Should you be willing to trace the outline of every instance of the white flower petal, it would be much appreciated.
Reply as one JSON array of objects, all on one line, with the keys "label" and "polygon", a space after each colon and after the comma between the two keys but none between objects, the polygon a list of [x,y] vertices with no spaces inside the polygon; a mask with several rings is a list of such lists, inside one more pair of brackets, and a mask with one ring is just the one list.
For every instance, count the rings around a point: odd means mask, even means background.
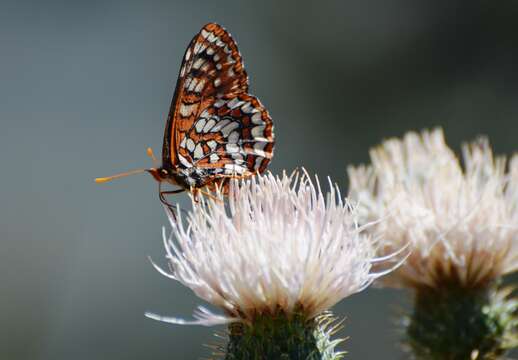
[{"label": "white flower petal", "polygon": [[237,319],[220,315],[214,314],[205,308],[200,306],[194,313],[193,316],[196,320],[185,320],[180,318],[174,317],[170,317],[158,315],[154,313],[148,312],[145,313],[145,316],[151,319],[163,322],[181,325],[196,325],[211,326],[225,324],[235,321]]},{"label": "white flower petal", "polygon": [[[329,180],[330,190],[324,194],[318,181],[314,184],[304,170],[301,176],[298,172],[277,177],[270,174],[232,183],[229,190],[228,201],[201,198],[184,221],[179,213],[177,220],[171,219],[172,235],[168,236],[164,230],[164,243],[172,274],[161,272],[176,279],[189,288],[200,298],[224,310],[228,317],[221,318],[222,323],[232,319],[250,320],[259,312],[285,310],[288,314],[302,306],[308,317],[316,316],[346,297],[364,289],[381,273],[372,271],[372,262],[393,259],[375,259],[375,241],[359,226],[356,208],[341,198],[338,187]],[[197,314],[195,322],[186,322],[177,318],[166,318],[148,314],[151,318],[174,323],[212,324],[217,322],[212,314],[208,316],[203,312]]]}]

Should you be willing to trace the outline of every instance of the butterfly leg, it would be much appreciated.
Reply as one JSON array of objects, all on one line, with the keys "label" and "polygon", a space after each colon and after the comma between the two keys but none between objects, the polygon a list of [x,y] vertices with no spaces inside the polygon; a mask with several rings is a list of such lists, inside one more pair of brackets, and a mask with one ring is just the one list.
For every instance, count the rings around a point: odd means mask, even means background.
[{"label": "butterfly leg", "polygon": [[255,173],[250,173],[252,174],[240,175],[222,175],[218,176],[218,179],[222,179],[241,180],[245,180],[257,174]]},{"label": "butterfly leg", "polygon": [[159,188],[159,197],[161,202],[168,207],[176,222],[176,219],[177,221],[174,205],[167,201],[165,195],[172,194],[176,194],[185,191],[184,189],[180,189],[169,191],[162,191],[160,187]]},{"label": "butterfly leg", "polygon": [[159,194],[160,199],[163,204],[171,208],[173,205],[169,203],[165,197],[165,195],[173,194],[177,194],[182,192],[186,190],[183,189],[177,189],[179,190],[165,191],[160,191]]},{"label": "butterfly leg", "polygon": [[207,196],[207,197],[216,202],[221,203],[223,202],[223,200],[213,195],[209,192],[201,190],[199,190],[202,195]]}]

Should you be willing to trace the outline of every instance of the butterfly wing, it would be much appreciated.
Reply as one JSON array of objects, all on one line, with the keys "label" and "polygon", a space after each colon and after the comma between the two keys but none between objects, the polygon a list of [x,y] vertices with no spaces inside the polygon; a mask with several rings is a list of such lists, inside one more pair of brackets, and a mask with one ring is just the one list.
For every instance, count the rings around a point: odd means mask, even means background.
[{"label": "butterfly wing", "polygon": [[218,24],[210,23],[203,27],[199,33],[193,38],[185,53],[168,117],[165,130],[162,155],[163,166],[174,168],[187,165],[186,154],[181,155],[179,145],[185,137],[188,131],[192,129],[195,121],[199,118],[200,113],[214,103],[215,99],[230,94],[239,94],[248,92],[248,78],[243,66],[242,59],[236,44],[228,32]]},{"label": "butterfly wing", "polygon": [[274,142],[272,121],[267,111],[256,97],[245,93],[236,95],[228,95],[220,98],[203,110],[199,117],[195,122],[193,128],[188,131],[180,144],[180,156],[187,158],[196,167],[205,170],[207,175],[214,178],[234,175],[245,176],[263,172],[272,158]]}]

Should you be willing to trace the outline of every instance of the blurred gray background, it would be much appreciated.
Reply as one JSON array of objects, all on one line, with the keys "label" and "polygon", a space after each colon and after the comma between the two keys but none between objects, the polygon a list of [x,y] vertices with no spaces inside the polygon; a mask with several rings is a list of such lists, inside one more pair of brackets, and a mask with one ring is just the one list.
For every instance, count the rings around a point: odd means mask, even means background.
[{"label": "blurred gray background", "polygon": [[[194,34],[209,20],[223,24],[236,38],[250,76],[251,89],[269,109],[275,123],[277,146],[271,170],[277,172],[302,165],[321,176],[329,175],[346,187],[345,165],[368,161],[368,149],[386,137],[402,135],[407,130],[442,125],[453,148],[479,134],[488,134],[498,154],[518,150],[518,1],[416,1],[412,0],[302,1],[64,1],[0,1],[0,153],[1,169],[0,242],[0,359],[195,359],[210,354],[201,344],[213,342],[214,328],[169,325],[146,319],[143,314],[146,310],[189,318],[196,305],[202,303],[187,289],[157,274],[147,260],[148,254],[162,262],[161,226],[168,223],[157,197],[156,184],[148,175],[135,176],[105,186],[95,185],[92,178],[150,165],[144,149],[149,146],[160,152],[164,123],[184,49]],[[334,310],[347,319],[342,334],[351,337],[344,345],[350,359],[405,359],[398,347],[399,334],[393,322],[401,307],[408,304],[406,293],[388,290],[371,289],[342,301]],[[176,198],[186,204],[185,194]]]}]

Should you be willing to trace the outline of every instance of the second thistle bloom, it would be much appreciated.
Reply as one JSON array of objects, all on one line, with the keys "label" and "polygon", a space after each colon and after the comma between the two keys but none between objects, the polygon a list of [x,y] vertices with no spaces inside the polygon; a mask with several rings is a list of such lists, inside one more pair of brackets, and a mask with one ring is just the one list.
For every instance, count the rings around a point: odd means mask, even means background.
[{"label": "second thistle bloom", "polygon": [[363,221],[379,218],[387,218],[372,229],[385,239],[385,252],[409,242],[413,250],[405,264],[385,280],[385,285],[439,287],[444,280],[458,281],[461,286],[470,287],[482,286],[518,268],[518,156],[514,156],[510,162],[510,171],[506,173],[506,158],[494,156],[487,140],[483,138],[463,146],[464,167],[451,149],[446,145],[442,131],[438,129],[419,133],[409,132],[402,140],[390,139],[370,151],[372,166],[349,167],[350,197],[360,202]]},{"label": "second thistle bloom", "polygon": [[518,270],[518,157],[514,156],[507,166],[505,157],[494,157],[487,139],[483,138],[463,146],[463,166],[450,148],[446,145],[442,131],[438,129],[419,133],[410,132],[401,139],[390,139],[371,151],[371,166],[349,167],[350,196],[359,202],[363,223],[381,217],[386,219],[369,230],[384,239],[384,246],[380,248],[381,254],[389,253],[405,244],[410,244],[411,253],[403,265],[383,281],[383,285],[410,288],[414,290],[414,308],[412,314],[405,320],[408,345],[417,359],[436,360],[494,360],[518,344],[517,301],[509,297],[510,291],[499,287],[502,276]]}]

